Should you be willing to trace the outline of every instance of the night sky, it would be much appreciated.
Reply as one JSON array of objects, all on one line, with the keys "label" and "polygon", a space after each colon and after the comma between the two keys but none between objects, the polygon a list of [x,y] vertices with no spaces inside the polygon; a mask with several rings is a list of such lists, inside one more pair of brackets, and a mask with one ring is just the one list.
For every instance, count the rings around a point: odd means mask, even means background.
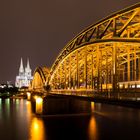
[{"label": "night sky", "polygon": [[18,73],[19,66],[20,62],[20,58],[22,57],[25,65],[28,57],[29,58],[32,71],[38,66],[46,66],[51,67],[57,56],[63,48],[71,39],[88,26],[115,12],[138,2],[140,0],[1,0],[0,3],[0,83],[5,83],[6,81],[10,81],[15,82],[15,78]]}]

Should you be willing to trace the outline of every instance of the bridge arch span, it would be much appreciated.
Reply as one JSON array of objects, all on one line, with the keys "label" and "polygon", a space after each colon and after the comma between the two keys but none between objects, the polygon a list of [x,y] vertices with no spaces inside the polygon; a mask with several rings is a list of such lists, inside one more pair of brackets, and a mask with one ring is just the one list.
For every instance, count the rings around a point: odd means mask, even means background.
[{"label": "bridge arch span", "polygon": [[139,84],[140,76],[140,15],[140,3],[135,5],[118,12],[90,26],[84,30],[80,33],[65,46],[58,56],[53,65],[50,72],[50,78],[49,83],[53,89],[70,90],[102,90],[111,89],[116,90],[120,85],[118,84],[127,83],[131,83],[135,84],[135,83]]},{"label": "bridge arch span", "polygon": [[46,86],[49,74],[49,69],[46,67],[37,67],[34,72],[34,74],[33,79],[31,83],[31,89],[35,91],[40,91],[44,90],[45,85]]}]

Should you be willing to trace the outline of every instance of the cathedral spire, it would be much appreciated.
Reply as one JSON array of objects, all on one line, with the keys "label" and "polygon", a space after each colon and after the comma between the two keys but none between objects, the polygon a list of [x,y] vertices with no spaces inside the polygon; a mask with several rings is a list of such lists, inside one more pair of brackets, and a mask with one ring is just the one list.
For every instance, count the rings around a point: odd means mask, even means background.
[{"label": "cathedral spire", "polygon": [[25,67],[29,70],[30,69],[29,58],[27,60],[27,67]]},{"label": "cathedral spire", "polygon": [[23,63],[23,61],[21,57],[20,67],[19,68],[19,72],[22,72],[20,73],[24,72]]},{"label": "cathedral spire", "polygon": [[33,78],[31,74],[31,70],[32,71],[30,67],[29,60],[28,58],[27,61],[27,67],[26,65],[25,70],[23,66],[23,61],[21,57],[21,60],[19,70],[19,75],[16,76],[15,86],[20,88],[23,87],[28,87],[29,86],[31,81]]}]

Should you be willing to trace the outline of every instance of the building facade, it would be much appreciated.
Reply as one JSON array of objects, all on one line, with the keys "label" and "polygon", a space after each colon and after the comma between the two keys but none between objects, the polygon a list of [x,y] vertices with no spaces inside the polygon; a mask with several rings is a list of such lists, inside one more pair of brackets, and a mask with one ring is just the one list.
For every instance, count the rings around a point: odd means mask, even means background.
[{"label": "building facade", "polygon": [[24,87],[28,87],[30,83],[33,78],[32,75],[32,71],[30,67],[29,60],[28,58],[27,63],[27,67],[26,65],[25,70],[23,66],[23,61],[21,57],[20,67],[19,68],[19,73],[16,77],[15,86],[19,88]]}]

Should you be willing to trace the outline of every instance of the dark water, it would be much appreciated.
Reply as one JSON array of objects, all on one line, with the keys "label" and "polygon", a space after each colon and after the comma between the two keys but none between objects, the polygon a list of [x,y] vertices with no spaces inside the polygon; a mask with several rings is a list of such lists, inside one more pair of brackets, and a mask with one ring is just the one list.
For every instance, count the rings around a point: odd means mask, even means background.
[{"label": "dark water", "polygon": [[128,108],[104,104],[96,103],[91,103],[92,114],[86,113],[66,115],[48,115],[50,116],[45,115],[39,116],[35,115],[32,111],[31,103],[23,99],[0,99],[0,140],[122,140],[140,140],[140,109]]}]

